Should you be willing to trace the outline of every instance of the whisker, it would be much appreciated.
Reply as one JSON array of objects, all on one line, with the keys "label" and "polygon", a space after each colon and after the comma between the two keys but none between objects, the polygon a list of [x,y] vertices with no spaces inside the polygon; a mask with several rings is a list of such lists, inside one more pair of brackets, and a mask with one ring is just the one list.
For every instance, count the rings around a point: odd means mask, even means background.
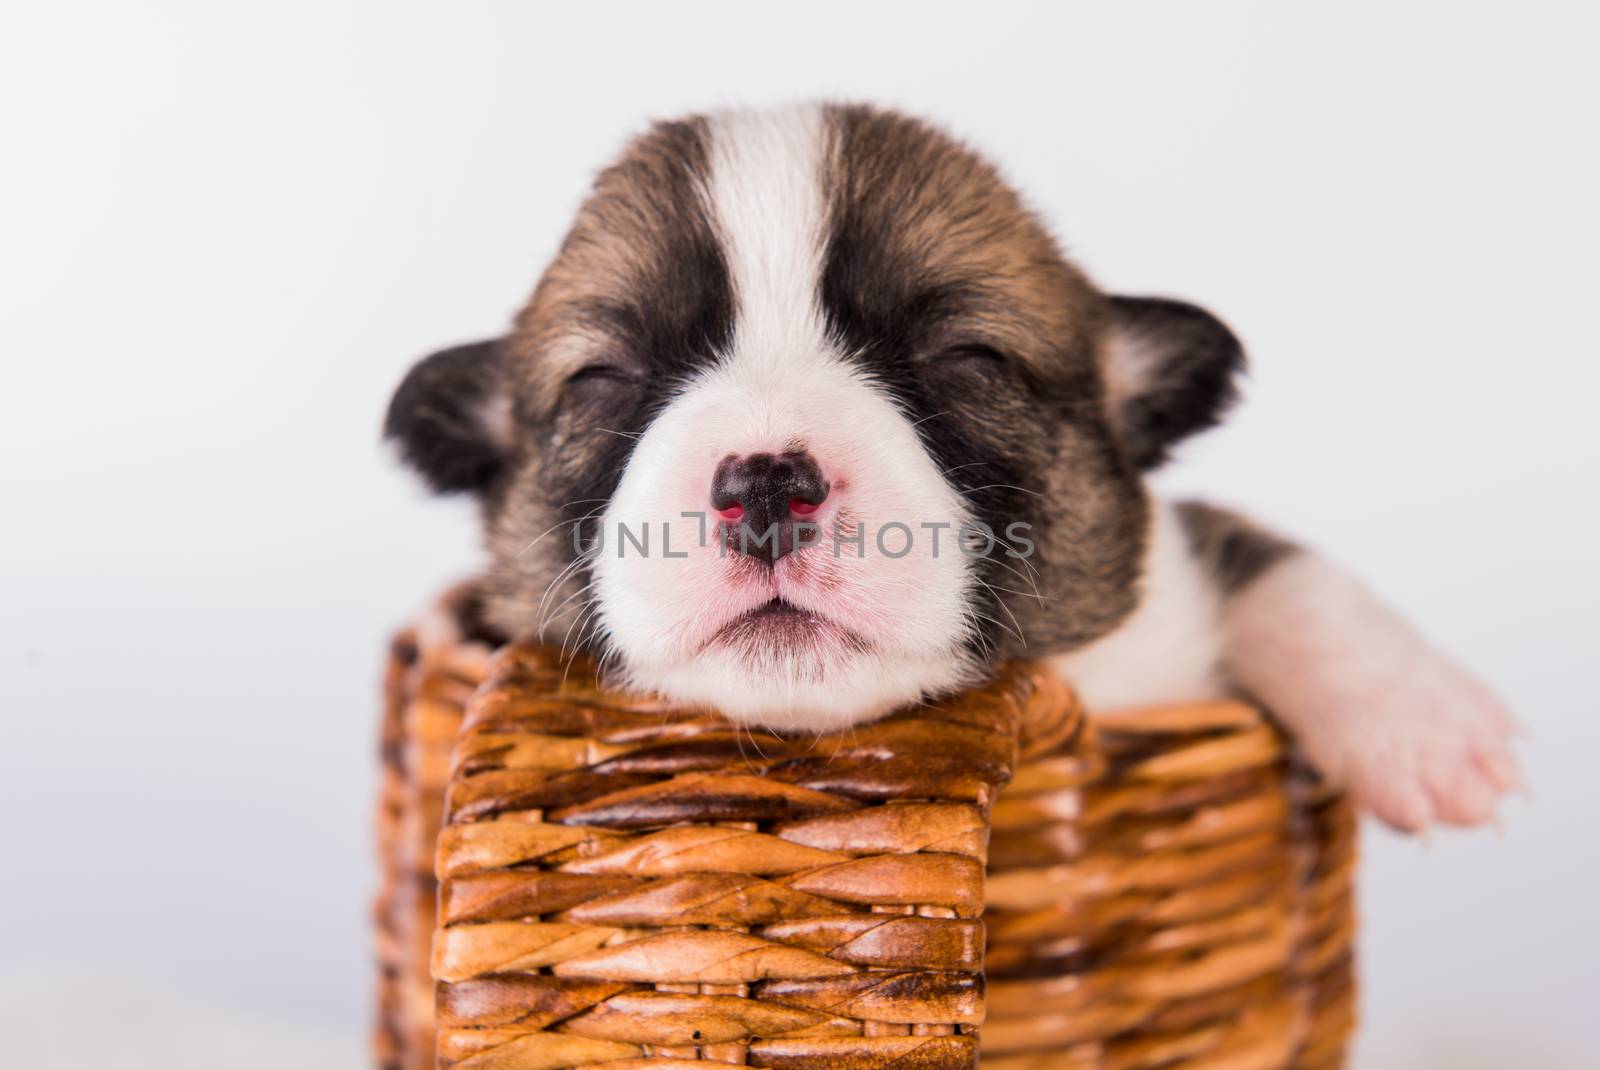
[{"label": "whisker", "polygon": [[[1004,569],[1016,576],[1031,587],[1033,597],[1042,603],[1047,600],[1040,591],[1035,580],[1036,573],[1031,576],[996,558],[988,558],[989,563]],[[1026,563],[1024,558],[1016,559]],[[1054,602],[1057,599],[1048,599]],[[1022,594],[1025,592],[1012,592]]]},{"label": "whisker", "polygon": [[579,622],[591,619],[598,609],[598,603],[591,602],[588,608],[568,630],[567,634],[563,639],[560,655],[565,661],[561,684],[564,689],[572,666],[581,650],[583,631],[579,632],[578,643],[574,645],[572,653],[569,658],[566,653],[567,640],[571,637],[573,627],[577,626]]},{"label": "whisker", "polygon": [[575,598],[580,597],[593,590],[595,582],[591,580],[563,599],[560,603],[553,607],[547,615],[541,618],[538,626],[541,634],[549,623],[549,618],[558,616],[561,609],[571,602]]},{"label": "whisker", "polygon": [[606,676],[611,667],[610,663],[617,654],[615,646],[608,641],[601,640],[601,651],[596,661],[595,675],[597,684],[607,687]]},{"label": "whisker", "polygon": [[1017,632],[1001,621],[975,611],[970,611],[980,619],[985,620],[1010,633],[1026,646],[1026,639],[1021,633]]},{"label": "whisker", "polygon": [[1042,499],[1046,496],[1038,492],[1014,485],[1001,483],[995,483],[977,487],[964,489],[964,493],[974,493],[991,489],[1002,489],[1011,490],[1031,495]]},{"label": "whisker", "polygon": [[990,584],[985,584],[996,590],[1022,597],[1033,599],[1043,602],[1047,601],[1054,602],[1061,600],[1052,598],[1047,598],[1036,591],[1022,591],[1000,585]]},{"label": "whisker", "polygon": [[995,647],[994,643],[984,634],[983,630],[975,621],[981,616],[969,607],[966,611],[968,634],[976,646],[979,656],[984,660],[991,660]]},{"label": "whisker", "polygon": [[544,609],[550,596],[559,584],[565,581],[574,571],[585,563],[586,558],[580,557],[575,559],[560,571],[547,587],[536,610],[536,615],[542,622],[544,618]]},{"label": "whisker", "polygon": [[[566,658],[568,642],[572,639],[574,630],[579,629],[580,625],[585,623],[597,609],[597,603],[591,601],[569,626],[563,638],[560,650],[561,657]],[[582,630],[578,630],[581,639]],[[574,655],[578,651],[575,646]]]},{"label": "whisker", "polygon": [[1016,569],[998,558],[989,556],[985,559],[1012,571],[1028,582],[1037,590],[1037,585],[1035,581],[1039,578],[1039,574],[1029,560],[1027,555],[1016,552],[1016,548],[997,535],[994,540],[1011,552],[1008,557],[1027,569],[1032,578],[1016,573]]},{"label": "whisker", "polygon": [[[553,525],[527,544],[515,557],[520,558],[551,533],[562,527],[575,524],[579,524],[598,515],[604,509],[594,509],[579,517],[560,521]],[[591,499],[579,502],[569,503],[574,505],[597,501],[603,504],[609,500],[605,499]]]},{"label": "whisker", "polygon": [[833,751],[829,758],[830,762],[836,760],[846,745],[846,737],[848,733],[848,743],[853,746],[858,742],[857,726],[853,724],[843,731],[835,731],[835,742]]},{"label": "whisker", "polygon": [[[1002,609],[1011,620],[1016,627],[1019,638],[1021,637],[1022,627],[1019,621],[1003,600],[997,595],[995,599],[996,604]],[[992,593],[996,593],[996,588],[992,585],[981,579],[977,581]],[[1027,640],[1023,640],[1025,646]]]},{"label": "whisker", "polygon": [[748,738],[750,743],[764,763],[770,760],[749,726],[741,723],[740,727]]}]

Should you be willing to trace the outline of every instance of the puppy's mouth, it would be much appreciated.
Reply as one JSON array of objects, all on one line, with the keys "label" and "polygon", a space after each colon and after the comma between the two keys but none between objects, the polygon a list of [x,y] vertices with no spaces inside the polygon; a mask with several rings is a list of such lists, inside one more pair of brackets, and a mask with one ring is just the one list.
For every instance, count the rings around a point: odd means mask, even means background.
[{"label": "puppy's mouth", "polygon": [[871,647],[863,637],[828,618],[776,596],[730,621],[716,632],[706,644],[704,649],[724,648],[752,656],[764,654],[789,654],[819,650],[860,653]]}]

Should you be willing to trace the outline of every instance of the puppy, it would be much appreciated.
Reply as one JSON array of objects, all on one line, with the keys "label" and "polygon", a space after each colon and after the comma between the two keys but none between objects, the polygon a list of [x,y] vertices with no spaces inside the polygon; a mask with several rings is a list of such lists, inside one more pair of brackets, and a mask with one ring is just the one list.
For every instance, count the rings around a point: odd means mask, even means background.
[{"label": "puppy", "polygon": [[896,113],[857,106],[813,105],[774,111],[737,111],[656,124],[601,173],[553,262],[504,337],[433,354],[410,371],[392,399],[385,430],[435,490],[479,497],[490,555],[484,613],[500,633],[595,649],[615,682],[780,730],[835,729],[977,681],[997,658],[1048,657],[1096,710],[1248,693],[1277,714],[1327,776],[1348,786],[1374,814],[1401,828],[1486,821],[1518,776],[1508,743],[1512,722],[1496,699],[1328,560],[1211,505],[1153,501],[1144,480],[1181,439],[1216,423],[1233,400],[1244,357],[1235,335],[1210,313],[1178,301],[1105,295],[1062,254],[1046,229],[988,163],[940,131]]}]

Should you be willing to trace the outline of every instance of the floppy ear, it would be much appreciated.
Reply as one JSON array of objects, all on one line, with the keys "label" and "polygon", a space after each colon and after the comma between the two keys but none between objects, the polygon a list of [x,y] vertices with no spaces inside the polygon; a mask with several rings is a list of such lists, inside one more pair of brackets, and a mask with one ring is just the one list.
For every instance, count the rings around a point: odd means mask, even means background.
[{"label": "floppy ear", "polygon": [[509,395],[505,387],[500,341],[492,340],[446,349],[422,359],[408,373],[393,395],[385,418],[384,436],[398,443],[403,459],[420,473],[431,488],[440,493],[483,492],[502,472],[511,442],[511,412]]},{"label": "floppy ear", "polygon": [[1112,422],[1130,457],[1141,470],[1150,470],[1166,460],[1171,446],[1187,436],[1215,425],[1237,397],[1236,378],[1246,365],[1242,346],[1228,327],[1204,309],[1182,302],[1164,299],[1114,296],[1110,299],[1112,312],[1109,336],[1103,355]]}]

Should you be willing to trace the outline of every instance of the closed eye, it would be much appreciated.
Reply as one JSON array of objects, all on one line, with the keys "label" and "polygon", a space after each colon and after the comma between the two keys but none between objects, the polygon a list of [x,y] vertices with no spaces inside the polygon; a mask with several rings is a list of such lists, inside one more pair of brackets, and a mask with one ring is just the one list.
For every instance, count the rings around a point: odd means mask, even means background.
[{"label": "closed eye", "polygon": [[643,391],[645,380],[631,369],[614,363],[597,362],[578,369],[566,379],[557,397],[557,408],[571,416],[578,416],[587,423],[601,414],[629,410]]},{"label": "closed eye", "polygon": [[948,346],[920,362],[923,371],[936,377],[953,376],[964,379],[994,380],[1007,377],[1016,366],[995,348],[978,343]]},{"label": "closed eye", "polygon": [[570,387],[578,384],[605,381],[617,381],[631,383],[637,382],[637,376],[628,370],[613,364],[598,363],[585,366],[568,377],[565,384]]},{"label": "closed eye", "polygon": [[615,405],[637,395],[644,385],[644,380],[631,369],[611,363],[598,362],[583,367],[567,378],[562,391],[563,398],[591,409],[598,405]]},{"label": "closed eye", "polygon": [[935,355],[931,360],[938,363],[955,362],[1006,364],[1007,360],[1001,353],[991,347],[981,344],[963,344],[944,349]]}]

